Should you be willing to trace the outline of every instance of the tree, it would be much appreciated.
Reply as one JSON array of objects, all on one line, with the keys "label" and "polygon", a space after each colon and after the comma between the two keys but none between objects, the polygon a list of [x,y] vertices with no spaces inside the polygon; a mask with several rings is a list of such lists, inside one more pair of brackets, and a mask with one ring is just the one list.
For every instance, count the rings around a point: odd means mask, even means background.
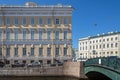
[{"label": "tree", "polygon": [[74,58],[76,56],[75,51],[76,50],[72,48],[72,57]]}]

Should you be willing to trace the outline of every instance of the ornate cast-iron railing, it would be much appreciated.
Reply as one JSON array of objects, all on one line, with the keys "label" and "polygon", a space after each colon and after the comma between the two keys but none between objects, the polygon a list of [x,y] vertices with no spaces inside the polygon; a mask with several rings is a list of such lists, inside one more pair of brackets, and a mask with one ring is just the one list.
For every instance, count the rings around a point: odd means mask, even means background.
[{"label": "ornate cast-iron railing", "polygon": [[109,68],[115,69],[120,71],[120,58],[116,56],[110,56],[108,57],[101,57],[89,59],[85,62],[85,66],[94,65],[101,65],[105,66]]}]

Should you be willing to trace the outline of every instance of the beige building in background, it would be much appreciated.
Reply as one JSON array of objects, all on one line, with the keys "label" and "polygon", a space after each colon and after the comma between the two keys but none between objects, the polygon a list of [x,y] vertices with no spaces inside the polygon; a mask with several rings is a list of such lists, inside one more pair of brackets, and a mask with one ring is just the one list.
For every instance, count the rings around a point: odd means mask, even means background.
[{"label": "beige building in background", "polygon": [[84,58],[84,59],[88,58],[86,59],[100,57],[116,56],[120,57],[120,32],[109,32],[108,34],[104,34],[104,32],[102,35],[98,34],[97,36],[88,37],[79,39],[79,52],[80,58]]},{"label": "beige building in background", "polygon": [[71,60],[72,56],[72,17],[73,7],[69,5],[60,5],[62,4],[54,5],[46,5],[48,6],[42,5],[44,6],[35,4],[37,3],[32,2],[28,2],[24,5],[26,6],[0,6],[0,56],[1,60],[6,60],[7,65],[8,64],[10,63],[19,62],[30,63],[34,61],[39,61],[42,63],[47,63],[47,64],[51,63],[55,60],[57,60],[66,61]]}]

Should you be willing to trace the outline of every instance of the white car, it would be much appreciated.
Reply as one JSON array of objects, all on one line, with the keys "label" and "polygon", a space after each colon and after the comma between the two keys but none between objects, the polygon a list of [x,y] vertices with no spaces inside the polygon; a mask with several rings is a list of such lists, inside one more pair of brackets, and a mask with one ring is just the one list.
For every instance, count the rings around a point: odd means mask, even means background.
[{"label": "white car", "polygon": [[34,61],[36,62],[33,62],[29,64],[28,63],[28,67],[40,67],[41,66],[40,62]]}]

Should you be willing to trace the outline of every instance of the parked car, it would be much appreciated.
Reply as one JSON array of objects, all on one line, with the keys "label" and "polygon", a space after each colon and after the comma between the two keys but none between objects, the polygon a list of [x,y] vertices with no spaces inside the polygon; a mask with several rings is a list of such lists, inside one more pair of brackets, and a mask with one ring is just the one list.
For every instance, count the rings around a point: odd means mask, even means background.
[{"label": "parked car", "polygon": [[50,66],[63,66],[63,63],[61,62],[57,62],[50,64]]},{"label": "parked car", "polygon": [[36,62],[33,62],[29,64],[28,63],[28,67],[40,67],[41,66],[40,62],[34,61]]},{"label": "parked car", "polygon": [[25,65],[26,64],[21,62],[17,62],[13,64],[10,65],[13,67],[24,67]]},{"label": "parked car", "polygon": [[63,62],[58,62],[57,65],[59,66],[63,66]]},{"label": "parked car", "polygon": [[5,63],[4,62],[0,62],[0,67],[4,67],[5,65]]},{"label": "parked car", "polygon": [[52,63],[52,64],[49,65],[51,66],[56,66],[56,63]]}]

